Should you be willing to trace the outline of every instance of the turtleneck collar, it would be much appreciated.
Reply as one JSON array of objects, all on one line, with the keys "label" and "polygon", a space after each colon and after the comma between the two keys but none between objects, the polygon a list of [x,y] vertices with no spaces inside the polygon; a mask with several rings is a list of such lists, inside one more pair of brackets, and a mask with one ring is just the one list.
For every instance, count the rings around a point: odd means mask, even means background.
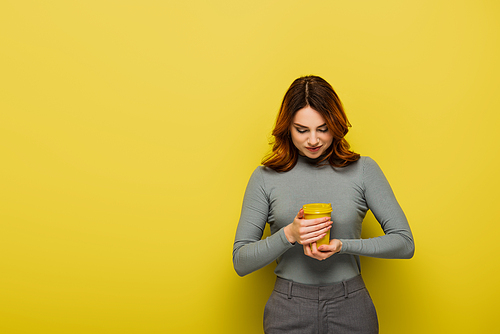
[{"label": "turtleneck collar", "polygon": [[318,167],[322,167],[326,165],[328,165],[328,161],[326,161],[319,165],[318,164],[322,157],[319,157],[315,159],[310,158],[306,156],[300,155],[298,157],[298,163],[306,163],[312,166]]}]

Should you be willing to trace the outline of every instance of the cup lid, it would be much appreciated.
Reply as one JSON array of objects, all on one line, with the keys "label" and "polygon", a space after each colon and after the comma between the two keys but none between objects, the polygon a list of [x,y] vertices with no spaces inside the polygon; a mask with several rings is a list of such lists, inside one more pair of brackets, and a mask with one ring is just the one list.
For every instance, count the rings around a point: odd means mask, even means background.
[{"label": "cup lid", "polygon": [[320,214],[329,213],[333,211],[331,204],[332,203],[310,203],[312,204],[307,204],[303,205],[303,207],[304,213],[309,214]]}]

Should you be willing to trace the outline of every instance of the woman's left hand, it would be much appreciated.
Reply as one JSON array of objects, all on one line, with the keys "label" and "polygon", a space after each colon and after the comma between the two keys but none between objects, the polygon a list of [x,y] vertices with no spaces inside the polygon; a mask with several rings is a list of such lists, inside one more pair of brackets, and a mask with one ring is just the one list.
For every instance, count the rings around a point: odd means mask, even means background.
[{"label": "woman's left hand", "polygon": [[342,246],[342,242],[337,239],[332,239],[328,245],[322,245],[318,248],[315,242],[310,245],[303,245],[304,250],[304,254],[308,256],[316,259],[321,261],[326,259],[336,253],[340,252]]}]

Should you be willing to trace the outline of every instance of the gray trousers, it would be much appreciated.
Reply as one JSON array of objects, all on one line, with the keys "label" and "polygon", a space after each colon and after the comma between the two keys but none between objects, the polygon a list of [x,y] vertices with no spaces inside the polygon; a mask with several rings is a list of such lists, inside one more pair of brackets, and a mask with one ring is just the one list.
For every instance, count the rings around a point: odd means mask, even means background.
[{"label": "gray trousers", "polygon": [[306,285],[292,282],[278,277],[273,291],[265,307],[264,316],[264,333],[269,334],[283,333],[290,334],[325,334],[329,333],[342,334],[360,333],[367,334],[378,333],[378,321],[375,307],[360,275],[353,278],[343,282],[325,286]]}]

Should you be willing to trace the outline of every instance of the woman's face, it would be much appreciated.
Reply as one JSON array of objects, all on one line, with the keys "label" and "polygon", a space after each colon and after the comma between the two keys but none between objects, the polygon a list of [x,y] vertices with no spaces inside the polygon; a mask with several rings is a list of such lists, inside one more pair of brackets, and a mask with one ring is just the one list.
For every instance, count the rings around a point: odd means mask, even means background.
[{"label": "woman's face", "polygon": [[290,130],[293,143],[298,150],[300,154],[308,157],[314,159],[319,157],[326,151],[333,141],[333,137],[327,126],[326,122],[322,115],[310,107],[307,106],[296,113],[292,121]]}]

